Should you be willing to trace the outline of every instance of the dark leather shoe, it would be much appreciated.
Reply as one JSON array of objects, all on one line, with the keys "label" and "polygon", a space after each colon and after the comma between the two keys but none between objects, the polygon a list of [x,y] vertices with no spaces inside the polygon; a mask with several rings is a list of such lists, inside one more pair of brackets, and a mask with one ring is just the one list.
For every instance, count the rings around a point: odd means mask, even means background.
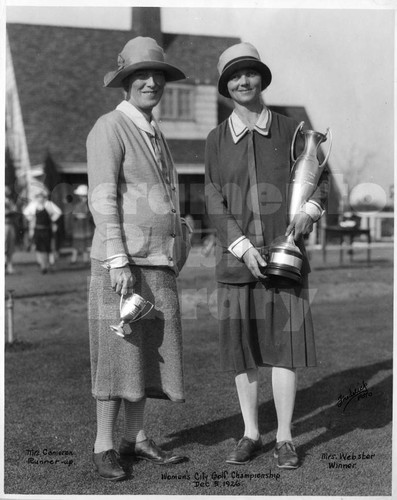
[{"label": "dark leather shoe", "polygon": [[119,454],[122,456],[135,456],[135,442],[131,442],[127,440],[124,438],[122,438],[119,448]]},{"label": "dark leather shoe", "polygon": [[262,441],[260,436],[256,441],[244,436],[236,445],[234,449],[226,459],[226,462],[232,464],[246,464],[260,452],[262,448]]},{"label": "dark leather shoe", "polygon": [[100,476],[104,479],[112,481],[117,481],[125,479],[127,475],[121,466],[119,460],[119,455],[114,449],[110,449],[103,452],[97,453],[93,453],[93,461]]},{"label": "dark leather shoe", "polygon": [[298,467],[299,460],[294,446],[291,441],[282,441],[278,443],[277,442],[274,453],[274,457],[277,458],[277,467],[282,468],[290,469],[294,469]]},{"label": "dark leather shoe", "polygon": [[123,439],[119,449],[120,455],[126,455],[149,461],[157,465],[163,465],[183,462],[184,457],[162,450],[153,440],[149,439],[136,443],[127,441],[128,440]]}]

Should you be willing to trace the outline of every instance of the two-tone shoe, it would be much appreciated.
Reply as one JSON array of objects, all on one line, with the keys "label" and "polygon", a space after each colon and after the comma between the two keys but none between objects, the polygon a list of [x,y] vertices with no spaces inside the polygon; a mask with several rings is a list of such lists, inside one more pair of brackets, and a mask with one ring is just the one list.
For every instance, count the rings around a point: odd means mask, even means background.
[{"label": "two-tone shoe", "polygon": [[93,453],[93,461],[96,468],[100,476],[104,479],[112,481],[119,481],[124,479],[128,476],[121,466],[119,459],[119,455],[115,449],[111,449],[103,452],[97,453]]},{"label": "two-tone shoe", "polygon": [[147,439],[143,441],[135,443],[136,442],[130,442],[123,438],[120,445],[119,452],[121,456],[126,456],[135,457],[136,459],[148,461],[157,465],[165,465],[178,463],[184,461],[184,457],[162,449],[151,439]]},{"label": "two-tone shoe", "polygon": [[239,440],[232,452],[230,453],[226,459],[227,463],[240,465],[245,464],[251,461],[262,449],[262,441],[260,436],[257,440],[253,440],[245,436]]},{"label": "two-tone shoe", "polygon": [[295,447],[291,441],[282,441],[277,443],[274,451],[274,456],[277,460],[277,467],[287,469],[293,469],[298,468],[299,464],[299,460],[296,451]]}]

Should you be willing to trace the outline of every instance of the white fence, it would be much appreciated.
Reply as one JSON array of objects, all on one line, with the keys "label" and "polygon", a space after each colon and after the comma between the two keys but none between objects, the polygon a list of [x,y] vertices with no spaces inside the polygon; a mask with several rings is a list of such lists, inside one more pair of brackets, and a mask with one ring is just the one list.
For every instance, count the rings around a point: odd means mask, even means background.
[{"label": "white fence", "polygon": [[[370,229],[371,241],[381,243],[392,243],[394,240],[394,212],[378,212],[361,218],[360,225],[360,229]],[[310,235],[308,241],[308,245],[314,247],[323,245],[323,237],[322,224],[326,221],[322,220],[319,224],[315,224],[313,231]]]}]

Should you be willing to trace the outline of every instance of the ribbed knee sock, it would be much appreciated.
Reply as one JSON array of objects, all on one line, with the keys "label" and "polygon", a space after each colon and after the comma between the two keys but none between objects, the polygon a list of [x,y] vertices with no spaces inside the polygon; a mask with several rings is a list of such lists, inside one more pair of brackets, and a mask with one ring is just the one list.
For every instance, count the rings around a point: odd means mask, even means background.
[{"label": "ribbed knee sock", "polygon": [[97,434],[94,446],[94,453],[99,453],[114,448],[113,441],[113,437],[114,429],[118,414],[121,402],[121,399],[107,401],[97,400]]},{"label": "ribbed knee sock", "polygon": [[124,437],[127,441],[132,442],[138,442],[146,440],[146,435],[144,429],[144,414],[146,399],[142,400],[137,402],[131,402],[127,400],[124,400],[125,419],[125,432]]}]

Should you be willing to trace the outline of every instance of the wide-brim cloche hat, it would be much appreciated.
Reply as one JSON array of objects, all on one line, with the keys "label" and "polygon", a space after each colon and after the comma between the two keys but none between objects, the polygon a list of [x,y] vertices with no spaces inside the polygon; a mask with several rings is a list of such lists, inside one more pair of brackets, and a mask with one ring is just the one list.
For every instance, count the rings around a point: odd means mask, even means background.
[{"label": "wide-brim cloche hat", "polygon": [[122,87],[124,79],[135,71],[144,69],[159,70],[163,72],[165,76],[165,80],[168,82],[180,80],[186,78],[185,74],[178,68],[165,62],[165,57],[163,49],[157,43],[154,39],[140,36],[128,41],[118,56],[117,62],[118,66],[117,70],[108,72],[104,78],[104,87]]},{"label": "wide-brim cloche hat", "polygon": [[232,46],[227,49],[220,55],[217,68],[220,76],[218,82],[218,92],[225,97],[230,98],[227,86],[227,84],[231,76],[237,71],[246,68],[252,68],[260,73],[262,80],[262,90],[268,87],[272,79],[272,75],[269,67],[262,62],[256,48],[251,43],[243,42]]}]

